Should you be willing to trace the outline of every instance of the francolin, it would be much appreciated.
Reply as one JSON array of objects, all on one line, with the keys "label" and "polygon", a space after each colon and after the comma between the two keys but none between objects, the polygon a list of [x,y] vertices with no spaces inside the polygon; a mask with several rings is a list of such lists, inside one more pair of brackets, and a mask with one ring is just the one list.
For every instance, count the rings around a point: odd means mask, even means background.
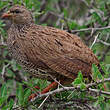
[{"label": "francolin", "polygon": [[[8,31],[8,36],[7,43],[9,50],[9,51],[14,59],[27,71],[35,77],[37,77],[43,79],[47,79],[47,80],[52,82],[48,87],[44,89],[41,93],[45,93],[49,91],[51,88],[55,88],[58,84],[56,83],[59,83],[54,80],[55,79],[58,81],[63,85],[67,84],[71,84],[77,76],[78,72],[81,71],[84,77],[90,77],[92,72],[91,73],[92,64],[100,65],[99,64],[99,62],[97,58],[89,48],[82,42],[78,36],[74,35],[62,30],[56,28],[45,26],[36,25],[33,20],[31,12],[24,7],[25,6],[16,5],[11,8],[10,8],[8,12],[3,14],[1,18],[6,18],[10,20],[12,24]],[[30,99],[34,96],[36,95],[33,95]]]}]

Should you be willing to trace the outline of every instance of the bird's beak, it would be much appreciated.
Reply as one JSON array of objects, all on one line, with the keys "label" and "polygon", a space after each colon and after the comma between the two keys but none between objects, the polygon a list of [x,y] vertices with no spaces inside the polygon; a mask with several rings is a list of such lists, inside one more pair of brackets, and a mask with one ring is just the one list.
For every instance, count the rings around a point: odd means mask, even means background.
[{"label": "bird's beak", "polygon": [[7,18],[13,17],[12,16],[12,12],[11,14],[9,10],[8,12],[3,14],[1,17],[2,19]]}]

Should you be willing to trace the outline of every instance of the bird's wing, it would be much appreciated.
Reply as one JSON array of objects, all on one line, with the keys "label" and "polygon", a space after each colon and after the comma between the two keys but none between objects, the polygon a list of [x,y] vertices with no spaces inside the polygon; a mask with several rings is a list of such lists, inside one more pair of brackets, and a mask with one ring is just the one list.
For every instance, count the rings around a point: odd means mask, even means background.
[{"label": "bird's wing", "polygon": [[78,71],[82,71],[84,75],[88,76],[89,73],[90,75],[91,67],[92,63],[93,63],[97,64],[98,62],[97,58],[87,46],[83,44],[79,37],[75,36],[77,35],[70,34],[67,32],[57,29],[50,27],[35,26],[31,27],[26,37],[26,39],[24,42],[25,48],[27,52],[25,52],[30,54],[30,57],[29,57],[31,61],[36,62],[36,58],[40,59],[43,62],[50,68],[62,75],[66,76],[69,78],[74,78],[75,74],[77,75]]}]

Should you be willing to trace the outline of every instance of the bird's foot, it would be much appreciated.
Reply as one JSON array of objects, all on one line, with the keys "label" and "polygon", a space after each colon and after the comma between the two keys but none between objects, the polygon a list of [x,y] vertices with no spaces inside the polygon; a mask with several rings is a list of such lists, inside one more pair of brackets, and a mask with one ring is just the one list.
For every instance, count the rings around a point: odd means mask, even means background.
[{"label": "bird's foot", "polygon": [[[30,101],[34,99],[39,93],[39,92],[35,93],[34,93],[29,96],[28,100]],[[38,90],[41,88],[38,86],[33,87],[36,88]],[[33,90],[32,89],[32,91],[33,91]]]},{"label": "bird's foot", "polygon": [[30,101],[34,100],[34,98],[39,94],[36,93],[34,93],[30,95],[28,99],[28,101]]}]

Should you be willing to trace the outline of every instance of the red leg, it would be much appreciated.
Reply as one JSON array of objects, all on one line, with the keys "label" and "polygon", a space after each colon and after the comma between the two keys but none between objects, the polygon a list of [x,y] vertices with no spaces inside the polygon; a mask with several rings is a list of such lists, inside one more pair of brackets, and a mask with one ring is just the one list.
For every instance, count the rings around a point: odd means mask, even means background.
[{"label": "red leg", "polygon": [[105,83],[104,86],[104,90],[107,91],[107,87]]},{"label": "red leg", "polygon": [[[35,97],[37,96],[37,92],[36,94],[31,94],[28,99],[29,101]],[[37,86],[33,87],[39,90],[40,88]],[[31,90],[34,91],[34,89]]]},{"label": "red leg", "polygon": [[54,88],[59,84],[56,82],[52,82],[51,84],[44,89],[41,93],[42,94],[49,92],[52,88]]},{"label": "red leg", "polygon": [[33,88],[40,89],[40,87],[36,86]]},{"label": "red leg", "polygon": [[[42,94],[49,92],[52,88],[57,88],[55,87],[59,84],[56,82],[52,82],[51,84],[44,89],[43,90],[41,93]],[[38,95],[36,94],[31,94],[31,96],[29,96],[29,101],[33,99]]]}]

